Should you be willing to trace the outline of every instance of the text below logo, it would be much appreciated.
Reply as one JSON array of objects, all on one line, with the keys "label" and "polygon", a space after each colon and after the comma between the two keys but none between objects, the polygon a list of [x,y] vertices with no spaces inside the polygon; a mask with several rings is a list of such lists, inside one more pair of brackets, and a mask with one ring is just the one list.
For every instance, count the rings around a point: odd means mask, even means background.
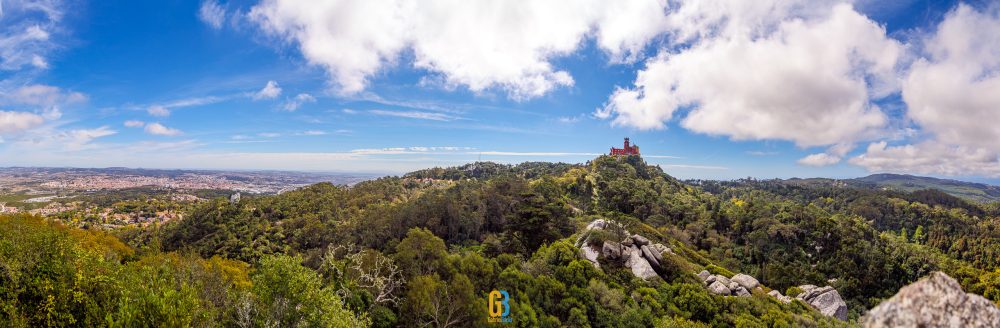
[{"label": "text below logo", "polygon": [[488,299],[488,311],[489,315],[488,322],[493,323],[511,323],[512,319],[510,316],[510,307],[509,303],[510,299],[508,292],[504,290],[494,290],[490,292]]}]

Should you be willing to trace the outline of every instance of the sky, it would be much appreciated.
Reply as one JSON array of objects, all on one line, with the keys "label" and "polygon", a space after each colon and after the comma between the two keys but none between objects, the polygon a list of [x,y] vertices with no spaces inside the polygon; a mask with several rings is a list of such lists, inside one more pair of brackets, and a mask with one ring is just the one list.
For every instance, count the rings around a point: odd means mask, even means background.
[{"label": "sky", "polygon": [[847,178],[885,171],[1000,183],[1000,5],[990,1],[928,1],[556,0],[549,1],[405,0],[120,1],[0,0],[0,166],[118,167],[359,172],[397,174],[434,166],[452,166],[479,160],[512,163],[531,161],[584,163],[631,138],[648,162],[677,177],[714,179],[816,177]]}]

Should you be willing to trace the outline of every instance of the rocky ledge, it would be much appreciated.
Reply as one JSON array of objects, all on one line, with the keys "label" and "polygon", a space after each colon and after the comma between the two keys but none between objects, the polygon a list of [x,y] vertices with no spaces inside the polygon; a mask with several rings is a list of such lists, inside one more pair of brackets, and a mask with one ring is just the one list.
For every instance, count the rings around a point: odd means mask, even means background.
[{"label": "rocky ledge", "polygon": [[[620,261],[624,266],[629,268],[635,276],[644,279],[650,279],[659,276],[657,272],[661,270],[662,256],[663,252],[672,252],[670,248],[658,243],[651,243],[649,239],[639,235],[633,235],[615,222],[598,219],[589,223],[584,232],[576,242],[576,246],[582,250],[585,258],[591,262],[595,267],[601,267],[597,259],[602,256],[609,261]],[[599,249],[591,245],[590,240],[592,230],[603,230],[612,227],[626,236],[621,242],[611,241],[603,241]]]},{"label": "rocky ledge", "polygon": [[956,280],[941,272],[935,272],[928,276],[901,289],[898,293],[869,311],[862,320],[863,326],[872,328],[897,327],[1000,327],[1000,308],[982,296],[965,293]]},{"label": "rocky ledge", "polygon": [[[822,314],[842,320],[847,320],[847,306],[837,291],[832,286],[820,287],[809,285],[798,286],[804,291],[795,298],[816,308]],[[730,278],[703,270],[698,276],[712,293],[725,296],[750,296],[753,289],[760,287],[758,280],[751,276],[744,274],[737,274]],[[767,294],[784,303],[790,303],[793,298],[781,294],[779,291],[773,290]]]},{"label": "rocky ledge", "polygon": [[847,320],[847,306],[837,290],[830,286],[820,287],[809,285],[798,286],[804,291],[795,298],[798,299],[814,307],[822,313],[822,314],[842,320]]}]

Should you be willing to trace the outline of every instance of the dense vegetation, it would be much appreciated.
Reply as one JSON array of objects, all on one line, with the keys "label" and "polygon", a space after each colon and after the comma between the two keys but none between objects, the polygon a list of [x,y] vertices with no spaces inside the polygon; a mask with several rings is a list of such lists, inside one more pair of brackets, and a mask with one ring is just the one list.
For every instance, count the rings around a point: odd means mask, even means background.
[{"label": "dense vegetation", "polygon": [[[0,325],[25,326],[51,325],[128,326],[136,322],[156,322],[164,325],[289,326],[297,322],[322,326],[418,326],[457,327],[486,325],[487,293],[496,288],[510,292],[512,325],[520,327],[697,327],[706,326],[759,327],[837,326],[848,324],[823,316],[802,302],[783,304],[757,290],[752,297],[723,297],[709,294],[693,274],[703,269],[718,273],[743,272],[757,277],[768,289],[787,290],[803,284],[833,285],[848,302],[852,320],[909,282],[938,269],[957,278],[966,290],[1000,302],[1000,223],[993,205],[972,204],[936,191],[904,193],[831,185],[748,180],[680,182],[636,157],[600,157],[583,165],[528,163],[514,166],[481,162],[454,168],[437,168],[360,183],[351,188],[320,183],[280,195],[230,202],[222,197],[190,208],[185,218],[168,224],[117,231],[117,239],[102,232],[70,228],[32,216],[0,218]],[[673,249],[676,255],[665,256],[664,279],[643,282],[626,268],[603,260],[599,269],[583,258],[573,243],[582,227],[598,218],[612,220]]]}]

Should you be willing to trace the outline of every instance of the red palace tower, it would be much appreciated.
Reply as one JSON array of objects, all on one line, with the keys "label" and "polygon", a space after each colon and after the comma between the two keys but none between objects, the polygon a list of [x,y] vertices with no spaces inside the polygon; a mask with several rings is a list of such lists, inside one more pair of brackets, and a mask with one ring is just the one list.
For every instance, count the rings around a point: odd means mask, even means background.
[{"label": "red palace tower", "polygon": [[612,147],[611,150],[610,155],[620,155],[624,156],[633,155],[640,155],[639,147],[636,145],[630,145],[630,141],[628,137],[624,138],[624,143],[623,148],[616,148]]}]

